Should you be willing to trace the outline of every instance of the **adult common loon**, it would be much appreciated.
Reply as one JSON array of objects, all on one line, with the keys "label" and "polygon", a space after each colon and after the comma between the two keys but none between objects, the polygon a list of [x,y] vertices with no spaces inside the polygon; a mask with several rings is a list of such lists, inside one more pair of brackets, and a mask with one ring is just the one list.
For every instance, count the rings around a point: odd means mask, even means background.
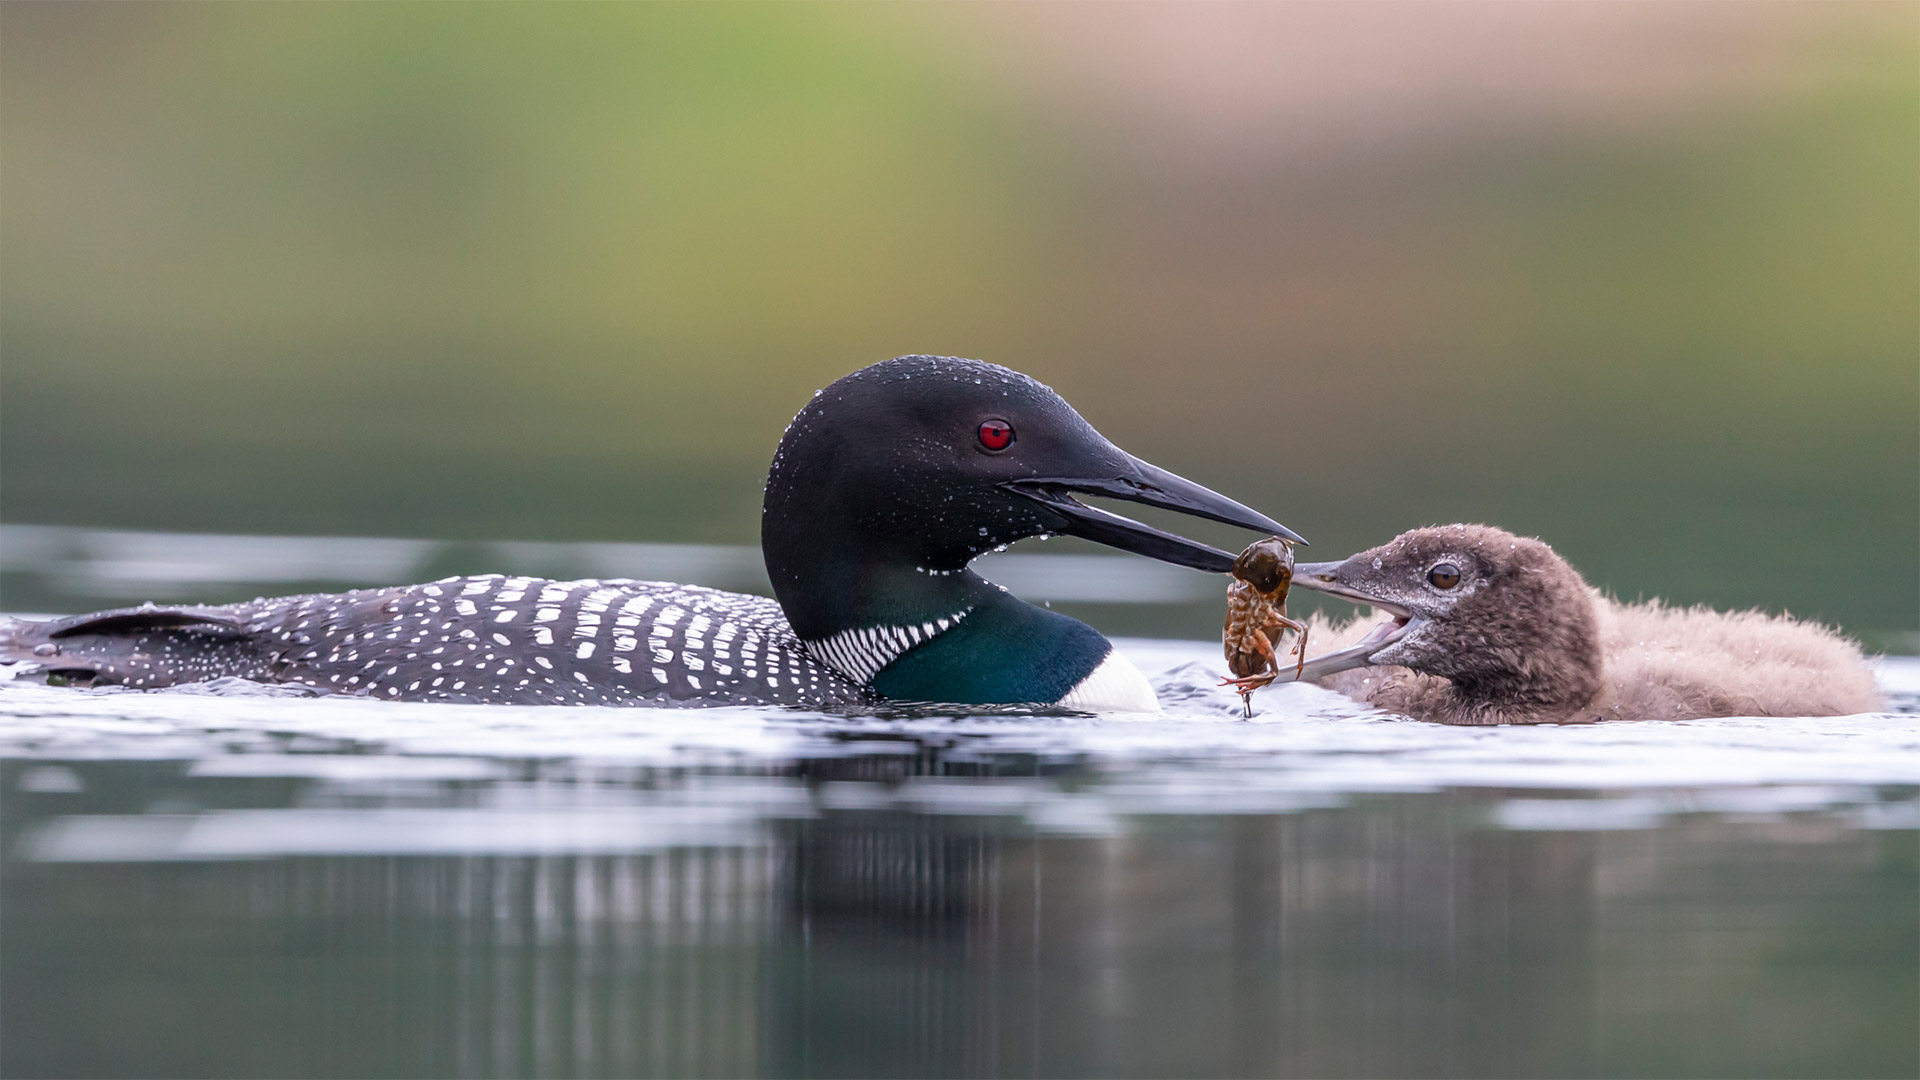
[{"label": "adult common loon", "polygon": [[1076,710],[1156,710],[1157,698],[1145,678],[1090,625],[1022,602],[967,568],[976,556],[1030,536],[1071,535],[1202,571],[1227,573],[1232,555],[1081,503],[1075,492],[1128,500],[1300,540],[1277,521],[1117,449],[1050,388],[1002,366],[949,357],[905,356],[863,368],[817,393],[787,427],[768,473],[761,541],[776,600],[679,584],[617,580],[554,581],[497,575],[216,606],[139,606],[42,622],[0,621],[0,660],[32,663],[47,682],[149,688],[228,677],[390,700],[484,703],[688,706],[763,704],[815,706],[881,701],[1047,705]]}]

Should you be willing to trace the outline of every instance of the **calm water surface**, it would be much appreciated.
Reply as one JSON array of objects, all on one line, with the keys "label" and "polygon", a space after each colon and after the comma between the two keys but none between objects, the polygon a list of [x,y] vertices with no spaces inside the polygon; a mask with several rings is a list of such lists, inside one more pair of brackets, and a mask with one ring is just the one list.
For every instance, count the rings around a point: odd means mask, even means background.
[{"label": "calm water surface", "polygon": [[1163,691],[1167,717],[836,717],[768,710],[665,711],[427,706],[282,696],[239,685],[149,695],[0,685],[0,843],[4,843],[0,1069],[10,1076],[1467,1075],[1916,1075],[1920,1056],[1920,660],[1882,662],[1896,712],[1858,717],[1483,730],[1444,729],[1372,714],[1313,686],[1267,691],[1253,723],[1213,683],[1214,645],[1130,640],[1123,645]]}]

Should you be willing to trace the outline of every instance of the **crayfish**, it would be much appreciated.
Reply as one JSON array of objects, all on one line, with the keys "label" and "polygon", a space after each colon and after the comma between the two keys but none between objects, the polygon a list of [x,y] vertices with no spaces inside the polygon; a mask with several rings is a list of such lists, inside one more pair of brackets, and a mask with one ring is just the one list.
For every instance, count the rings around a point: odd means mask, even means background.
[{"label": "crayfish", "polygon": [[1292,653],[1298,657],[1295,679],[1303,673],[1308,626],[1287,616],[1285,606],[1294,566],[1291,542],[1275,536],[1249,545],[1238,557],[1233,566],[1223,638],[1225,656],[1232,675],[1220,684],[1234,686],[1242,698],[1246,717],[1252,718],[1251,692],[1274,681],[1280,673],[1274,647],[1290,629],[1299,637]]}]

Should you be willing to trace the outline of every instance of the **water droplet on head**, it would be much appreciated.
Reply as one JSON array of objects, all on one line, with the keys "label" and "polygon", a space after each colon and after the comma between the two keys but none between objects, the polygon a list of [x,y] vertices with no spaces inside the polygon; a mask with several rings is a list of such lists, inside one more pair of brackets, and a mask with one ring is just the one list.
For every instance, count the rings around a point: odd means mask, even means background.
[{"label": "water droplet on head", "polygon": [[1382,559],[1376,556],[1371,563],[1371,568],[1377,571],[1381,569],[1383,565]]}]

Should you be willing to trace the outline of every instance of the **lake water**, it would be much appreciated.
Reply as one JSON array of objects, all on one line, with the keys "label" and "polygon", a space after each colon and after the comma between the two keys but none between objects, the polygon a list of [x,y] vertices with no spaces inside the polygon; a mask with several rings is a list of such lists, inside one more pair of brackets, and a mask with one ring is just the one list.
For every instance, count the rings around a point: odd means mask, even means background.
[{"label": "lake water", "polygon": [[10,1076],[583,1076],[1914,1075],[1920,1071],[1920,659],[1880,662],[1895,712],[1851,717],[1458,730],[1385,717],[1310,685],[1262,691],[1250,723],[1215,681],[1217,645],[1128,639],[1122,646],[1164,693],[1166,717],[840,716],[753,709],[678,711],[436,706],[288,696],[241,684],[144,694],[0,684],[1,1071]]},{"label": "lake water", "polygon": [[[1920,1074],[1920,659],[1880,661],[1893,712],[1855,717],[1457,730],[1385,717],[1311,685],[1264,690],[1244,722],[1213,643],[1127,639],[1121,645],[1162,691],[1165,717],[845,716],[748,709],[677,711],[428,706],[303,697],[238,683],[145,694],[0,684],[0,1067],[6,1076],[1891,1075]],[[555,575],[629,575],[764,590],[757,551],[708,545],[448,543],[405,539],[216,536],[0,526],[0,583],[11,606],[78,611],[147,599],[219,599],[431,577],[472,568]],[[982,560],[989,577],[1110,628],[1218,625],[1218,579],[1127,557],[1009,553]]]}]

